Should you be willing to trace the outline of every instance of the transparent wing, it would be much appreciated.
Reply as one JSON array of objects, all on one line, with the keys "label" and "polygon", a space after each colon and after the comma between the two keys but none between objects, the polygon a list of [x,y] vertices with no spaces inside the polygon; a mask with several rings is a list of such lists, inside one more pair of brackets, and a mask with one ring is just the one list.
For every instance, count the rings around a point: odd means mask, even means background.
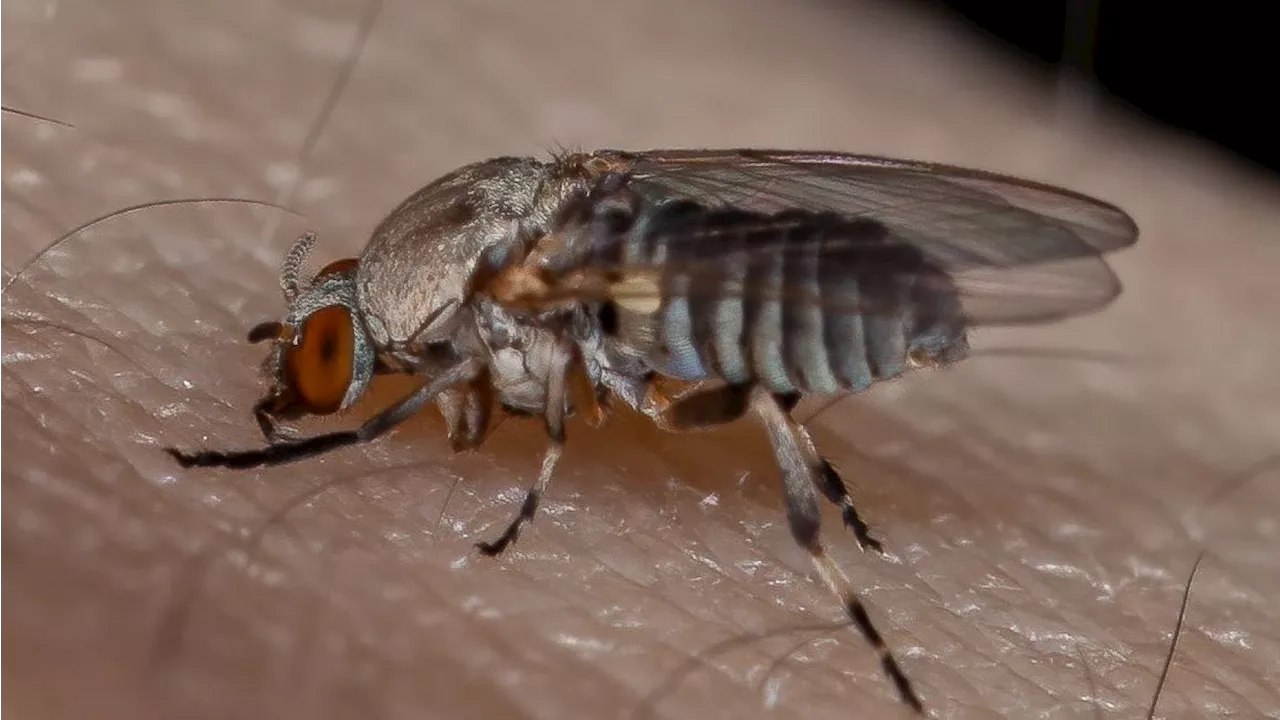
[{"label": "transparent wing", "polygon": [[[609,160],[612,169],[629,176],[628,188],[654,204],[689,199],[714,207],[730,207],[765,213],[798,210],[836,213],[846,218],[874,220],[950,276],[946,291],[959,293],[965,313],[974,324],[1015,324],[1054,320],[1101,309],[1119,294],[1120,283],[1102,256],[1135,243],[1139,231],[1131,218],[1117,207],[1065,189],[971,169],[875,157],[827,153],[759,150],[677,150],[634,153],[607,151],[595,155]],[[800,243],[786,250],[788,257],[804,258],[817,251],[820,262],[837,264],[856,255],[838,244],[815,249]],[[715,250],[689,259],[715,273]],[[909,267],[886,263],[881,273],[913,273]],[[638,275],[655,274],[661,269],[629,268]],[[750,252],[777,252],[777,248],[758,248]],[[627,284],[634,293],[646,283]]]}]

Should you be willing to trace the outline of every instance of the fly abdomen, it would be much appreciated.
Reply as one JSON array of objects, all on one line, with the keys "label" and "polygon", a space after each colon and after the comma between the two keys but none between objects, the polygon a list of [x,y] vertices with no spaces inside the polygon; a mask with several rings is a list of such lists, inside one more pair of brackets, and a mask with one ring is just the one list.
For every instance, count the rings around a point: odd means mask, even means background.
[{"label": "fly abdomen", "polygon": [[871,219],[851,219],[834,214],[792,210],[770,214],[707,207],[682,201],[642,208],[625,226],[613,220],[614,232],[595,235],[593,257],[610,265],[623,276],[646,272],[656,286],[651,298],[622,300],[623,310],[639,316],[653,366],[661,372],[690,379],[718,377],[735,384],[760,383],[777,393],[827,393],[862,390],[876,380],[897,376],[906,366],[906,355],[921,333],[938,333],[938,320],[952,320],[946,330],[962,338],[963,326],[953,285],[916,248],[892,236],[884,225]]}]

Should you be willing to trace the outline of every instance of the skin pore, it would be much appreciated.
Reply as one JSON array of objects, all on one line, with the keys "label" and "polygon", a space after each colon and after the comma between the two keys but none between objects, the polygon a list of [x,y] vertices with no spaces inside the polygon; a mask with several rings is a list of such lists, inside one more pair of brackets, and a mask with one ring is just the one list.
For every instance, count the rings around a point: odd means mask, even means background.
[{"label": "skin pore", "polygon": [[[1144,231],[1137,247],[1115,260],[1126,293],[1104,314],[1052,327],[981,333],[974,345],[1117,351],[1123,361],[981,356],[950,373],[920,374],[840,403],[808,425],[816,443],[842,472],[887,557],[860,553],[834,508],[823,508],[823,538],[936,717],[1137,717],[1149,706],[1192,561],[1207,550],[1157,714],[1169,718],[1219,712],[1251,717],[1280,713],[1276,465],[1259,465],[1224,498],[1215,490],[1276,450],[1280,339],[1266,329],[1278,298],[1275,184],[1130,118],[1075,113],[1061,98],[933,26],[867,6],[803,2],[788,10],[733,2],[629,4],[602,9],[567,43],[572,4],[388,4],[291,193],[289,172],[340,75],[366,4],[132,3],[123,8],[24,1],[5,6],[5,105],[71,123],[75,128],[4,116],[4,509],[6,708],[27,717],[442,717],[905,717],[878,664],[790,539],[764,431],[747,420],[713,432],[673,436],[623,414],[598,431],[571,417],[562,464],[536,519],[501,560],[481,559],[471,545],[505,527],[538,467],[546,439],[538,420],[505,420],[477,452],[452,455],[439,415],[429,410],[377,443],[266,471],[180,470],[160,447],[250,447],[261,439],[252,415],[264,350],[245,341],[248,328],[280,311],[277,265],[298,233],[319,233],[312,268],[357,253],[372,226],[412,190],[465,161],[550,147],[775,146],[825,147],[975,165],[1071,186],[1124,206]],[[131,205],[199,196],[279,201],[301,216],[239,203],[161,205],[101,223],[61,244],[15,280],[14,273],[54,239],[85,221]],[[406,390],[404,378],[386,378],[350,414],[294,424],[299,433],[353,427]],[[808,400],[795,413],[802,421],[823,403]]]}]

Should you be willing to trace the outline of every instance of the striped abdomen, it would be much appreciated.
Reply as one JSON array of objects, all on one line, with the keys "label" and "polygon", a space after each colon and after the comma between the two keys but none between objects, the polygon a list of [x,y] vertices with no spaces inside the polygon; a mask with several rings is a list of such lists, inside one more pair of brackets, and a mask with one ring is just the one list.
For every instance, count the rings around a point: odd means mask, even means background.
[{"label": "striped abdomen", "polygon": [[759,382],[779,393],[826,393],[861,390],[877,380],[896,376],[906,368],[908,352],[925,350],[929,357],[944,357],[965,346],[964,323],[953,284],[946,274],[934,268],[917,248],[891,235],[885,226],[873,220],[844,218],[836,214],[788,211],[772,215],[706,207],[689,201],[645,208],[621,222],[616,214],[610,217],[611,233],[596,225],[591,262],[619,271],[622,278],[642,275],[656,292],[649,297],[621,295],[618,310],[644,329],[633,337],[643,337],[652,367],[666,374],[692,379],[718,377],[732,383]]}]

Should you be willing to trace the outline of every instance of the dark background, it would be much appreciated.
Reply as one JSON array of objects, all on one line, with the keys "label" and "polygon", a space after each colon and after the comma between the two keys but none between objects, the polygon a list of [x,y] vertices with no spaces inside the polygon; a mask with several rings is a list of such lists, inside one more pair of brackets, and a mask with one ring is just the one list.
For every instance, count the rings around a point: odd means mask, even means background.
[{"label": "dark background", "polygon": [[1021,55],[1050,74],[1073,69],[1094,80],[1100,89],[1155,120],[1195,134],[1272,171],[1280,171],[1280,151],[1274,138],[1280,115],[1273,107],[1276,72],[1276,37],[1265,35],[1271,27],[1264,5],[1107,2],[1100,0],[1038,0],[1034,2],[993,2],[989,0],[915,0],[921,7],[929,7],[981,30],[988,40]]}]

